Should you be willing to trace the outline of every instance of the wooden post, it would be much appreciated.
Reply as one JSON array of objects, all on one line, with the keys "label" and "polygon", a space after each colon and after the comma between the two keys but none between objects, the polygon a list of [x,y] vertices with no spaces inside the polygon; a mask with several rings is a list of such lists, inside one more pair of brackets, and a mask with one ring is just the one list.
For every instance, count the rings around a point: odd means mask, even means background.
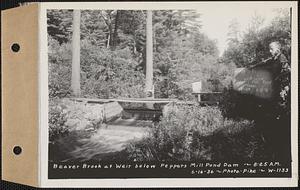
[{"label": "wooden post", "polygon": [[152,21],[152,11],[147,9],[146,31],[146,83],[145,88],[147,96],[147,98],[154,98],[153,79],[153,40]]},{"label": "wooden post", "polygon": [[80,97],[81,92],[80,91],[80,19],[81,15],[80,10],[74,10],[73,13],[73,25],[72,44],[72,73],[71,84],[71,88],[73,92],[76,97]]},{"label": "wooden post", "polygon": [[198,102],[201,102],[201,94],[200,93],[196,96],[198,96]]}]

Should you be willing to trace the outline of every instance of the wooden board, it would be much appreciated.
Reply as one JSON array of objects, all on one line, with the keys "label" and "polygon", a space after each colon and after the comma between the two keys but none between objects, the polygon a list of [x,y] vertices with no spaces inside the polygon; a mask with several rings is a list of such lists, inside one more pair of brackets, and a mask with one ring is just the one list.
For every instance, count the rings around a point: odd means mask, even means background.
[{"label": "wooden board", "polygon": [[266,69],[261,67],[258,67],[250,69],[244,68],[239,68],[235,70],[234,83],[233,85],[234,89],[244,94],[247,94],[255,96],[261,98],[269,99],[273,97],[274,95],[274,83],[272,80],[272,73]]},{"label": "wooden board", "polygon": [[192,83],[192,87],[193,93],[201,93],[202,89],[202,82],[200,81],[201,82],[196,82]]},{"label": "wooden board", "polygon": [[[38,18],[39,8],[38,4],[30,4],[32,5],[6,10],[1,12],[2,20],[1,19],[2,30],[1,43],[2,59],[2,123],[2,179],[13,182],[34,186],[38,186],[38,166],[39,162],[38,155],[38,134],[39,130],[38,123]],[[20,48],[18,52],[12,52],[11,45],[18,42]],[[18,145],[23,151],[18,155],[14,154],[13,150]]]}]

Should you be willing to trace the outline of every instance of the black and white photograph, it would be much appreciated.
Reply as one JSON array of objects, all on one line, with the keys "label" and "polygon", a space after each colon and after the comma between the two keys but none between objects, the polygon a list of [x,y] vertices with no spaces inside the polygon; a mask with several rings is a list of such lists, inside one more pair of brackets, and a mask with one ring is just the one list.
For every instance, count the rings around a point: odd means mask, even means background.
[{"label": "black and white photograph", "polygon": [[212,9],[198,7],[187,9],[126,9],[47,9],[48,85],[48,179],[149,178],[222,178],[245,177],[285,178],[292,176],[291,126],[291,64],[298,64],[291,61],[292,35],[292,16],[293,9],[289,6],[277,7],[256,5],[246,6],[242,3],[215,3]]}]

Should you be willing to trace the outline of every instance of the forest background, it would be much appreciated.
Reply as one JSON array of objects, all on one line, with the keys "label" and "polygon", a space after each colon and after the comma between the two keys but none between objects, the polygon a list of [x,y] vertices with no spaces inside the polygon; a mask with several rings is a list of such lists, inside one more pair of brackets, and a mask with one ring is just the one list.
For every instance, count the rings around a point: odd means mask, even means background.
[{"label": "forest background", "polygon": [[[201,14],[194,10],[171,10],[153,11],[153,57],[155,98],[177,98],[183,100],[190,100],[194,98],[191,93],[193,82],[203,81],[209,83],[206,91],[221,91],[230,84],[233,78],[235,68],[253,64],[269,57],[268,44],[272,41],[279,41],[283,46],[283,51],[290,61],[290,49],[291,33],[289,15],[289,10],[283,9],[277,9],[277,15],[269,25],[263,27],[264,18],[258,15],[254,15],[246,31],[240,31],[238,20],[232,20],[229,26],[228,41],[228,47],[220,57],[215,40],[210,39],[205,33],[201,32]],[[94,98],[145,97],[146,34],[146,11],[118,10],[82,10],[80,26],[81,44],[80,66],[81,84],[81,97]],[[47,10],[49,61],[49,98],[72,97],[71,84],[72,56],[72,23],[73,17],[72,10]]]}]

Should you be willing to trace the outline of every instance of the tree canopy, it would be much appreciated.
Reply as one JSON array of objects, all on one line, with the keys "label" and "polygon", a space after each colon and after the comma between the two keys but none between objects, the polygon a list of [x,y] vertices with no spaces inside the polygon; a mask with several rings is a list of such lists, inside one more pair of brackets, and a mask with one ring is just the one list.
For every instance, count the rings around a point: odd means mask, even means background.
[{"label": "tree canopy", "polygon": [[[163,98],[174,97],[182,99],[191,99],[191,83],[201,81],[212,81],[220,87],[229,85],[232,79],[234,68],[253,64],[269,57],[268,44],[272,41],[278,41],[282,44],[284,53],[290,61],[290,51],[291,33],[289,17],[289,12],[285,10],[277,10],[278,15],[269,25],[262,27],[264,19],[258,15],[254,16],[246,31],[240,31],[239,23],[235,20],[231,21],[228,36],[228,47],[220,58],[216,42],[200,31],[202,25],[200,12],[192,10],[155,10],[153,14],[153,57],[155,97]],[[144,97],[146,54],[146,11],[140,10],[81,10],[80,40],[81,52],[80,60],[82,97]],[[72,27],[73,23],[72,10],[48,10],[47,15],[48,21],[49,71],[49,91],[52,96],[70,96],[71,46]],[[220,92],[221,88],[215,88],[211,90]]]},{"label": "tree canopy", "polygon": [[242,33],[238,27],[239,23],[233,23],[237,21],[233,21],[229,26],[230,35],[228,35],[228,47],[224,53],[223,58],[228,62],[232,62],[239,67],[254,64],[259,62],[270,57],[269,48],[269,44],[273,41],[278,41],[282,46],[282,50],[286,57],[290,60],[290,56],[291,32],[289,10],[285,9],[279,9],[274,11],[276,11],[277,15],[271,22],[271,23],[263,27],[264,20],[265,19],[258,15],[254,15],[250,24],[247,30]]},{"label": "tree canopy", "polygon": [[[146,54],[146,12],[141,10],[82,10],[80,30],[81,38],[81,54],[80,58],[81,76],[82,96],[97,97],[144,97]],[[216,45],[216,41],[212,40],[206,35],[200,32],[201,26],[201,15],[197,12],[193,10],[165,10],[161,11],[153,11],[153,33],[154,75],[155,97],[176,97],[184,99],[191,98],[191,83],[201,80],[208,80],[217,76],[219,72],[224,73],[224,70],[220,71],[220,63],[218,59],[219,52]],[[70,95],[69,82],[71,66],[71,52],[70,48],[72,32],[72,10],[48,10],[49,59],[50,66],[49,79],[50,94],[62,96]],[[221,81],[228,76],[218,77]],[[228,75],[228,68],[225,72]]]}]

